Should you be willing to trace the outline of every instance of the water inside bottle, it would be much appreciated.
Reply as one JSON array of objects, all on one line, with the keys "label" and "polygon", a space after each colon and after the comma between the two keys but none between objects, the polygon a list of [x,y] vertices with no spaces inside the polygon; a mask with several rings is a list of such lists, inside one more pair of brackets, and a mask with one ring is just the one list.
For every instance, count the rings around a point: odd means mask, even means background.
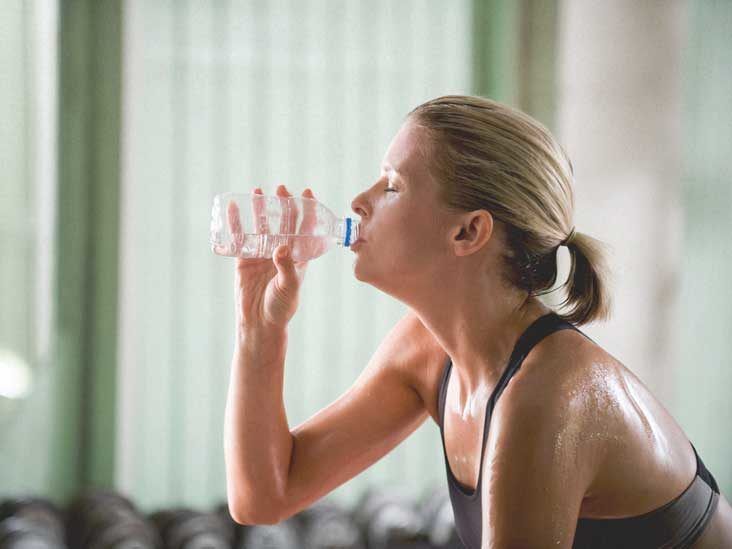
[{"label": "water inside bottle", "polygon": [[211,240],[212,252],[219,255],[244,258],[271,258],[276,248],[282,244],[287,244],[290,248],[292,258],[296,261],[307,261],[319,257],[329,250],[336,240],[333,236],[325,235],[287,235],[263,233],[257,234],[232,234],[224,241]]}]

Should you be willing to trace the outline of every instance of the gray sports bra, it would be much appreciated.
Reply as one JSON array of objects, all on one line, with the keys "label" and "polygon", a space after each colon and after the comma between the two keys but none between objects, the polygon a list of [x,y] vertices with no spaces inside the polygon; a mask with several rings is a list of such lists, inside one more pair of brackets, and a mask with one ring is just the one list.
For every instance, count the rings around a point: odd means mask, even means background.
[{"label": "gray sports bra", "polygon": [[[696,457],[697,473],[690,485],[677,497],[661,507],[642,515],[616,519],[578,519],[573,546],[574,549],[659,548],[669,549],[689,547],[700,535],[716,509],[719,495],[719,489],[715,480],[698,455],[694,446],[690,443]],[[482,476],[481,465],[476,489],[472,490],[459,482],[454,476],[450,468],[445,447],[443,426],[446,393],[452,362],[448,360],[442,378],[439,390],[438,409],[442,442],[450,497],[454,513],[457,532],[467,549],[480,549],[482,523],[481,502],[480,496]],[[552,312],[535,320],[518,339],[508,364],[487,403],[484,423],[483,442],[480,460],[482,464],[491,416],[496,402],[512,377],[519,369],[526,355],[539,341],[548,335],[562,329],[573,329],[591,339],[573,325]]]}]

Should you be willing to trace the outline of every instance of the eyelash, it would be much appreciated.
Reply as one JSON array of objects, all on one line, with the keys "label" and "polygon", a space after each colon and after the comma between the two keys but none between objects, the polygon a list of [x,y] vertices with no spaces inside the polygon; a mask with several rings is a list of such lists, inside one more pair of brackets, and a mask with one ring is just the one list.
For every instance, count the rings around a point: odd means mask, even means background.
[{"label": "eyelash", "polygon": [[387,187],[384,190],[384,192],[396,192],[396,189]]}]

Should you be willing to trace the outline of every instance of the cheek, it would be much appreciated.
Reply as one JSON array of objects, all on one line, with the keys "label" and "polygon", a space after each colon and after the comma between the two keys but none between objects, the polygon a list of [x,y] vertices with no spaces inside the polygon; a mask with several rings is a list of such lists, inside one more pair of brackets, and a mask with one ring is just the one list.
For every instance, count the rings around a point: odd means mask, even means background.
[{"label": "cheek", "polygon": [[423,272],[427,270],[431,271],[444,258],[444,247],[440,233],[435,225],[428,220],[417,223],[412,222],[408,228],[405,227],[400,237],[394,237],[390,245],[389,255],[393,258],[395,265],[399,266],[401,271],[409,271],[416,269]]},{"label": "cheek", "polygon": [[419,252],[419,255],[432,257],[441,256],[444,252],[444,245],[445,241],[442,229],[437,221],[431,217],[427,217],[414,224],[414,230],[411,231],[413,247]]},{"label": "cheek", "polygon": [[353,265],[355,278],[360,281],[370,283],[388,293],[421,280],[434,278],[435,273],[444,266],[445,252],[441,237],[437,227],[428,223],[405,222],[394,220],[393,223],[381,225],[378,232],[374,231],[372,237],[356,254]]},{"label": "cheek", "polygon": [[446,252],[445,245],[444,231],[438,219],[426,211],[427,205],[419,208],[410,208],[405,211],[400,211],[385,209],[381,211],[379,218],[374,220],[370,238],[367,234],[368,242],[364,248],[369,247],[368,254],[373,261],[377,262],[381,259],[387,260],[391,268],[397,268],[401,271],[408,270],[413,267],[424,269],[425,265],[439,258],[443,258]]}]

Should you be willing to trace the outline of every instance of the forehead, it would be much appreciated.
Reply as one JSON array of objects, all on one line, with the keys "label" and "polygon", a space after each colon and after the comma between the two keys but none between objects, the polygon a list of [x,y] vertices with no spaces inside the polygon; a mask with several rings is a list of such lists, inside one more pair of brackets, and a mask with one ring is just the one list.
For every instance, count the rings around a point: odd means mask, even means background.
[{"label": "forehead", "polygon": [[426,173],[426,168],[422,152],[424,141],[423,131],[418,127],[408,121],[403,124],[390,143],[382,162],[382,170],[387,171],[391,169],[395,170],[403,175],[408,175],[411,177],[423,177]]}]

